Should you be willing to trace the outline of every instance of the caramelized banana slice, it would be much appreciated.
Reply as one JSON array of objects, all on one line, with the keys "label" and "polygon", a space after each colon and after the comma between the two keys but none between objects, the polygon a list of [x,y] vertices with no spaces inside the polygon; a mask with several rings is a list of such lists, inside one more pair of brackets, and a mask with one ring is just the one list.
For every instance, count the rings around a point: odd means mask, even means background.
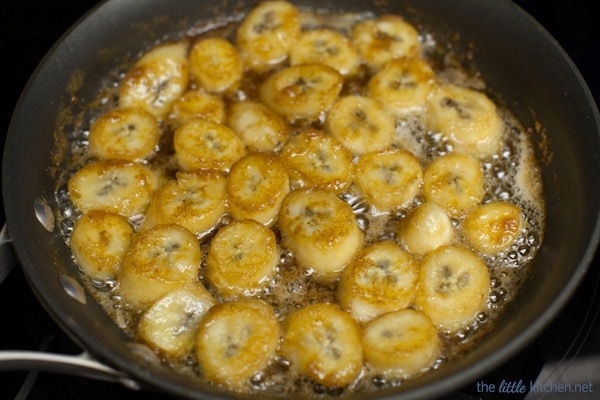
[{"label": "caramelized banana slice", "polygon": [[417,264],[413,258],[392,241],[384,240],[363,248],[357,255],[354,260],[342,273],[338,293],[339,302],[342,308],[348,312],[358,321],[363,323],[385,313],[405,308],[411,304],[415,295],[418,272]]},{"label": "caramelized banana slice", "polygon": [[417,255],[424,255],[439,247],[450,243],[454,237],[454,228],[449,216],[442,207],[432,201],[427,201],[411,211],[403,221],[399,225],[397,229],[397,237],[399,242],[409,253]]},{"label": "caramelized banana slice", "polygon": [[125,255],[118,276],[118,291],[125,302],[129,304],[136,310],[144,311],[159,299],[168,293],[197,281],[201,257],[200,245],[195,235],[180,225],[169,224],[159,225],[138,235]]},{"label": "caramelized banana slice", "polygon": [[515,241],[523,225],[522,210],[516,205],[502,201],[496,201],[485,204],[479,205],[468,215],[463,223],[463,232],[469,244],[473,247],[475,251],[488,255],[494,255],[509,248]]},{"label": "caramelized banana slice", "polygon": [[416,299],[423,312],[430,317],[434,324],[442,329],[453,330],[463,325],[474,318],[478,312],[485,308],[486,302],[490,287],[490,274],[484,261],[470,250],[460,246],[449,245],[440,247],[425,256],[421,264],[418,290]]},{"label": "caramelized banana slice", "polygon": [[268,106],[282,115],[289,120],[304,119],[311,121],[316,121],[329,109],[342,89],[343,80],[342,76],[337,70],[322,64],[305,64],[287,67],[272,74],[259,86],[259,97]]},{"label": "caramelized banana slice", "polygon": [[77,263],[84,272],[93,279],[102,280],[114,278],[126,252],[131,245],[134,229],[126,217],[110,212],[98,210],[91,210],[80,217],[75,224],[70,239],[70,246]]},{"label": "caramelized banana slice", "polygon": [[186,91],[180,98],[175,101],[168,119],[169,128],[173,131],[193,118],[201,118],[210,120],[219,123],[224,123],[226,119],[225,104],[221,97],[196,89]]},{"label": "caramelized banana slice", "polygon": [[300,262],[306,266],[313,269],[317,275],[327,279],[336,277],[351,261],[362,245],[363,235],[357,224],[352,208],[332,191],[315,188],[305,188],[290,192],[284,199],[279,216],[279,225],[282,235],[282,244],[292,251]]},{"label": "caramelized banana slice", "polygon": [[405,309],[382,315],[371,321],[363,328],[362,339],[366,363],[370,369],[384,376],[396,377],[401,376],[405,377],[416,374],[430,368],[441,354],[442,344],[437,328],[427,316],[417,311],[410,309]]},{"label": "caramelized banana slice", "polygon": [[240,55],[236,47],[225,38],[217,37],[198,39],[191,48],[189,56],[191,73],[200,86],[211,93],[221,93],[235,88],[239,83],[242,77],[243,71],[243,63]]},{"label": "caramelized banana slice", "polygon": [[267,152],[278,150],[288,137],[291,131],[285,120],[278,114],[261,103],[249,101],[244,101],[231,104],[228,111],[227,120],[227,124],[242,140],[250,149]]},{"label": "caramelized banana slice", "polygon": [[199,330],[195,349],[198,361],[203,374],[211,381],[232,390],[242,390],[250,385],[250,378],[266,368],[274,356],[279,343],[280,333],[279,322],[272,308],[262,300],[254,299],[220,303],[212,307],[203,319]]},{"label": "caramelized banana slice", "polygon": [[189,82],[189,76],[188,47],[187,42],[166,43],[155,47],[142,56],[128,72],[119,87],[119,107],[133,107],[145,109],[155,116],[160,121],[164,120],[170,111],[173,104],[185,91]]},{"label": "caramelized banana slice", "polygon": [[337,305],[329,303],[316,303],[291,313],[284,322],[284,335],[280,353],[289,360],[292,368],[320,384],[331,387],[342,387],[351,384],[360,374],[363,364],[363,357],[360,328],[358,324],[351,316],[340,309]]},{"label": "caramelized banana slice", "polygon": [[202,319],[211,307],[215,304],[215,300],[209,292],[199,283],[195,283],[168,293],[150,306],[142,316],[136,332],[137,338],[162,355],[172,360],[182,360],[192,353],[194,349],[198,329]]}]

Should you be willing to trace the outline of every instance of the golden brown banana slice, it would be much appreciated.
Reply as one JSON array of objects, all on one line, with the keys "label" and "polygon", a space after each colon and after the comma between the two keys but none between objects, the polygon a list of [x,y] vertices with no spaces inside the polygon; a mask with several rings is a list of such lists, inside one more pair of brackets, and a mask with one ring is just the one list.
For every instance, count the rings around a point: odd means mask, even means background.
[{"label": "golden brown banana slice", "polygon": [[418,266],[412,256],[405,252],[393,241],[384,240],[365,247],[359,252],[353,261],[342,273],[338,291],[338,298],[341,307],[352,315],[357,321],[364,323],[382,314],[408,307],[413,300],[415,294],[418,274]]},{"label": "golden brown banana slice", "polygon": [[303,188],[291,192],[284,198],[279,215],[279,225],[282,235],[282,244],[292,251],[299,261],[307,267],[313,269],[317,275],[327,279],[336,277],[351,261],[362,245],[363,234],[358,225],[351,207],[333,192],[328,190],[315,188]]},{"label": "golden brown banana slice", "polygon": [[136,310],[145,310],[162,297],[168,293],[197,281],[201,257],[200,245],[195,235],[180,225],[167,224],[157,226],[136,236],[131,246],[125,255],[118,276],[118,291],[125,302],[129,304]]},{"label": "golden brown banana slice", "polygon": [[450,218],[444,209],[439,205],[431,201],[427,201],[411,211],[407,216],[399,225],[397,229],[397,238],[402,247],[412,254],[417,255],[424,255],[437,248],[443,245],[449,244],[454,239],[454,228]]},{"label": "golden brown banana slice", "polygon": [[139,215],[145,211],[153,193],[159,183],[158,175],[148,167],[139,163],[122,160],[102,160],[87,164],[72,175],[68,182],[68,187],[71,200],[76,207],[83,213],[96,209],[117,213],[129,217]]},{"label": "golden brown banana slice", "polygon": [[426,255],[422,262],[419,277],[419,287],[416,298],[418,304],[424,313],[430,317],[434,324],[445,330],[453,330],[463,325],[473,319],[477,313],[485,308],[490,286],[490,275],[484,260],[463,246],[449,245],[440,247]]},{"label": "golden brown banana slice", "polygon": [[283,199],[290,190],[288,173],[283,163],[282,164],[274,153],[253,153],[246,156],[234,164],[227,178],[226,189],[229,212],[235,219],[253,219],[268,227],[275,224]]},{"label": "golden brown banana slice", "polygon": [[266,152],[278,150],[288,137],[291,131],[283,117],[261,103],[250,101],[243,101],[231,104],[228,110],[227,119],[227,124],[242,140],[249,149]]},{"label": "golden brown banana slice", "polygon": [[189,57],[191,75],[200,85],[204,89],[211,93],[221,93],[235,88],[241,80],[244,68],[241,57],[236,47],[227,39],[220,37],[210,37],[197,40],[191,47]]},{"label": "golden brown banana slice", "polygon": [[289,360],[292,368],[302,375],[308,377],[316,382],[329,387],[342,387],[351,384],[359,375],[362,370],[363,362],[363,357],[360,328],[357,322],[348,314],[340,309],[338,305],[330,303],[315,303],[293,312],[284,320],[284,335],[280,350],[281,354]]},{"label": "golden brown banana slice", "polygon": [[148,111],[161,121],[166,118],[173,104],[186,90],[189,82],[188,43],[183,42],[167,43],[154,47],[140,58],[128,72],[119,87],[119,106],[141,108]]},{"label": "golden brown banana slice", "polygon": [[362,339],[366,363],[371,370],[381,375],[393,377],[403,376],[407,377],[418,373],[430,368],[441,354],[442,344],[437,328],[427,316],[417,311],[410,309],[405,309],[382,315],[371,321],[363,328]]},{"label": "golden brown banana slice", "polygon": [[435,202],[443,207],[450,216],[458,218],[462,217],[481,202],[485,194],[483,171],[477,158],[469,154],[452,152],[437,158],[432,161],[425,170],[423,176],[423,192],[426,200]]},{"label": "golden brown banana slice", "polygon": [[390,147],[394,138],[396,126],[393,115],[387,111],[382,103],[373,98],[357,95],[351,95],[339,98],[328,111],[324,125],[324,129],[338,140],[355,155],[361,155],[371,152],[382,151]]},{"label": "golden brown banana slice", "polygon": [[155,153],[161,133],[158,121],[155,117],[144,109],[136,108],[117,108],[107,112],[92,124],[89,134],[89,150],[91,155],[100,159],[121,159],[131,161],[140,161],[149,157]]},{"label": "golden brown banana slice", "polygon": [[355,171],[355,182],[360,191],[364,194],[368,202],[381,211],[389,211],[408,206],[421,189],[423,173],[419,160],[410,152],[399,149],[368,153],[359,158]]},{"label": "golden brown banana slice", "polygon": [[482,92],[452,84],[444,84],[433,91],[430,97],[426,119],[429,127],[440,132],[449,139],[457,151],[468,152],[480,157],[486,157],[495,154],[500,150],[503,127],[503,122],[493,101]]},{"label": "golden brown banana slice", "polygon": [[173,131],[193,118],[201,118],[210,120],[219,123],[224,123],[226,119],[225,103],[221,97],[198,89],[193,89],[187,91],[179,98],[174,102],[173,106],[168,118],[169,128]]},{"label": "golden brown banana slice", "polygon": [[225,192],[226,178],[222,173],[216,170],[207,169],[187,172],[178,172],[175,179],[167,182],[157,190],[147,210],[145,219],[140,230],[146,230],[154,226],[164,224],[178,224],[186,228],[199,237],[203,236],[212,231],[226,210],[225,200],[226,196]]},{"label": "golden brown banana slice", "polygon": [[352,182],[354,177],[354,166],[351,153],[335,138],[318,129],[307,129],[298,134],[291,136],[280,152],[280,161],[288,168],[290,179],[293,186],[325,188],[340,193],[346,190]]},{"label": "golden brown banana slice", "polygon": [[266,368],[273,358],[279,344],[280,332],[279,322],[272,308],[262,300],[254,299],[220,303],[212,307],[202,321],[198,334],[195,351],[203,375],[211,381],[232,390],[242,390],[250,385],[250,378]]},{"label": "golden brown banana slice", "polygon": [[403,57],[412,57],[420,55],[421,51],[421,45],[419,37],[419,33],[416,28],[401,17],[396,15],[383,15],[378,18],[365,20],[356,24],[351,34],[351,43],[356,48],[364,63],[375,70],[382,68],[385,64],[391,60]]},{"label": "golden brown banana slice", "polygon": [[228,171],[231,166],[238,160],[245,155],[245,148],[241,138],[234,133],[230,128],[223,124],[218,123],[208,119],[200,118],[193,118],[178,128],[174,134],[173,143],[177,160],[182,170],[188,171],[198,169],[218,169],[222,171]]},{"label": "golden brown banana slice", "polygon": [[174,360],[183,360],[193,352],[199,327],[202,319],[211,307],[215,304],[215,300],[209,292],[198,282],[170,292],[151,305],[142,315],[136,331],[137,338],[161,355]]},{"label": "golden brown banana slice", "polygon": [[291,2],[276,0],[261,2],[248,13],[241,23],[236,33],[236,42],[241,52],[243,61],[248,67],[259,70],[281,62],[287,59],[291,46],[296,42],[301,30],[299,11]]},{"label": "golden brown banana slice", "polygon": [[326,113],[333,103],[342,89],[343,77],[337,70],[322,64],[304,64],[286,67],[270,75],[259,87],[259,95],[262,102],[289,120],[305,119],[311,121],[316,121]]},{"label": "golden brown banana slice", "polygon": [[93,279],[102,280],[114,278],[126,252],[131,245],[134,229],[127,218],[119,214],[98,210],[91,210],[80,217],[76,222],[70,237],[70,247],[77,263],[84,272]]},{"label": "golden brown banana slice", "polygon": [[291,65],[308,64],[313,63],[324,64],[337,70],[341,75],[346,76],[355,74],[358,70],[360,63],[360,59],[357,52],[350,43],[349,39],[337,31],[330,29],[310,29],[302,32],[296,43],[291,47],[289,55]]},{"label": "golden brown banana slice", "polygon": [[503,201],[495,201],[477,206],[465,219],[462,226],[463,233],[469,243],[475,251],[488,255],[494,255],[509,248],[515,241],[521,230],[523,223],[522,211],[517,205]]}]

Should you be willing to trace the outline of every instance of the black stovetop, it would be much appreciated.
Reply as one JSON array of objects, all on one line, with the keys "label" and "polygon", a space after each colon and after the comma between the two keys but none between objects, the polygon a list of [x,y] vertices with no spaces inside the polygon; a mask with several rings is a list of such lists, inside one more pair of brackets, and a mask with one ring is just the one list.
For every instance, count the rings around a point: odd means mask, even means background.
[{"label": "black stovetop", "polygon": [[[600,256],[597,254],[590,270],[573,298],[555,321],[526,349],[497,370],[448,397],[455,399],[597,399],[600,395]],[[60,1],[26,0],[5,0],[0,5],[0,23],[3,76],[0,115],[0,133],[4,135],[19,95],[38,62],[67,28],[98,2],[94,0]],[[592,2],[585,0],[515,0],[518,4],[535,17],[556,38],[573,60],[586,80],[596,99],[600,101],[600,62],[597,56],[600,49],[600,30]],[[54,323],[38,303],[28,286],[20,269],[16,268],[0,286],[0,351],[7,349],[43,350],[76,354],[79,350]],[[116,384],[45,372],[0,372],[0,400],[30,400],[105,399],[113,397],[150,400],[161,397],[154,393],[132,391]],[[523,394],[513,393],[498,394],[499,386],[504,382],[516,384],[520,380],[529,387],[531,381],[537,384],[538,393]],[[561,393],[560,384],[589,388],[589,393]],[[0,226],[4,221],[4,214],[0,206]],[[488,389],[491,384],[495,385],[495,394]],[[504,388],[516,392],[517,386]]]}]

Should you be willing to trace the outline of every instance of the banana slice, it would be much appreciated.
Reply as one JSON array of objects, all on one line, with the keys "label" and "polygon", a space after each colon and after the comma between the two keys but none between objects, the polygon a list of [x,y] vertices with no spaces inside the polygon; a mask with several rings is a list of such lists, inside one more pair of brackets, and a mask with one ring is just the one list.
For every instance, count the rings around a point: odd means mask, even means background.
[{"label": "banana slice", "polygon": [[490,286],[490,274],[484,261],[474,253],[461,246],[448,245],[440,247],[426,255],[422,262],[419,277],[419,284],[416,299],[423,312],[430,317],[434,324],[445,330],[452,330],[463,325],[476,316],[477,312],[485,308]]},{"label": "banana slice", "polygon": [[365,20],[356,24],[351,34],[351,42],[353,46],[357,50],[363,61],[371,68],[375,70],[382,68],[385,64],[391,60],[403,57],[412,57],[420,55],[421,51],[421,45],[418,32],[416,28],[401,17],[394,15],[383,15],[378,18]]},{"label": "banana slice", "polygon": [[195,350],[202,373],[210,380],[233,390],[242,390],[250,385],[249,379],[267,367],[273,358],[279,344],[280,334],[280,327],[279,322],[272,308],[262,300],[255,299],[221,303],[214,305],[203,319],[199,329]]},{"label": "banana slice", "polygon": [[154,47],[140,58],[128,72],[119,87],[119,107],[133,107],[145,109],[152,114],[161,122],[168,114],[174,102],[185,92],[190,79],[188,56],[188,44],[183,41],[174,43],[168,43]]},{"label": "banana slice", "polygon": [[241,52],[244,64],[250,68],[260,70],[283,61],[287,58],[291,47],[297,40],[301,30],[299,11],[294,5],[286,1],[263,1],[253,8],[242,21],[236,33],[236,42]]},{"label": "banana slice", "polygon": [[324,129],[342,143],[354,155],[362,155],[370,152],[381,151],[390,147],[395,135],[395,121],[393,115],[386,110],[382,103],[373,98],[357,95],[351,95],[339,98],[328,111],[324,125]]},{"label": "banana slice", "polygon": [[143,213],[159,183],[158,175],[144,164],[122,160],[110,160],[94,161],[86,165],[73,174],[68,182],[68,188],[71,200],[76,207],[84,213],[96,209],[117,213],[127,217],[131,217]]},{"label": "banana slice", "polygon": [[171,130],[173,131],[193,118],[204,118],[219,123],[224,123],[226,119],[225,103],[221,97],[204,91],[199,89],[193,89],[187,91],[179,98],[174,103],[171,112],[168,117],[168,123]]},{"label": "banana slice", "polygon": [[486,157],[495,154],[500,150],[503,127],[503,123],[496,106],[484,93],[471,89],[451,84],[445,84],[438,87],[430,96],[428,110],[426,117],[427,124],[434,130],[439,131],[449,139],[457,151],[468,152],[480,157]]},{"label": "banana slice", "polygon": [[136,310],[144,311],[159,299],[168,293],[197,281],[201,257],[200,245],[195,235],[180,225],[172,224],[166,224],[157,226],[136,236],[131,246],[125,254],[118,276],[118,291],[125,302],[129,304]]},{"label": "banana slice", "polygon": [[202,168],[216,169],[227,171],[238,160],[245,155],[245,148],[241,138],[234,133],[230,128],[223,124],[218,123],[208,119],[200,118],[193,118],[178,128],[174,134],[173,143],[177,160],[182,170],[188,171]]},{"label": "banana slice", "polygon": [[454,229],[450,218],[444,209],[439,205],[433,202],[428,201],[413,209],[399,225],[396,231],[398,241],[402,247],[412,254],[420,256],[424,255],[443,245],[449,244],[454,239]]},{"label": "banana slice", "polygon": [[333,192],[328,190],[315,188],[303,188],[291,192],[284,198],[279,215],[279,225],[282,236],[282,244],[292,251],[300,262],[325,279],[334,278],[347,266],[361,247],[363,240],[363,234],[358,225],[351,207]]},{"label": "banana slice", "polygon": [[121,159],[131,161],[140,161],[149,157],[155,153],[161,133],[158,121],[155,117],[144,109],[136,108],[116,108],[104,114],[92,124],[89,134],[89,150],[91,155],[100,159]]},{"label": "banana slice", "polygon": [[290,134],[291,130],[284,119],[278,114],[261,103],[250,101],[243,101],[231,104],[228,110],[227,119],[227,124],[242,140],[249,149],[266,152],[278,150],[286,140]]},{"label": "banana slice", "polygon": [[342,273],[338,291],[338,298],[341,307],[352,315],[357,321],[364,323],[382,314],[408,307],[414,299],[418,274],[417,264],[413,257],[404,251],[394,241],[384,240],[365,247],[357,255],[353,261]]},{"label": "banana slice", "polygon": [[485,195],[483,171],[477,158],[469,154],[452,152],[435,159],[428,165],[423,174],[423,193],[426,200],[435,202],[442,206],[451,217],[458,218],[462,217],[480,203]]},{"label": "banana slice", "polygon": [[227,178],[226,191],[230,214],[237,219],[253,219],[266,226],[271,226],[275,224],[283,199],[290,190],[288,173],[283,163],[273,153],[253,153],[246,156],[234,164]]},{"label": "banana slice", "polygon": [[421,189],[423,173],[419,160],[410,152],[399,149],[368,153],[360,157],[356,165],[355,182],[360,191],[364,194],[368,202],[381,211],[389,211],[408,206]]},{"label": "banana slice", "polygon": [[335,69],[343,76],[349,76],[357,73],[360,65],[360,59],[357,52],[350,43],[349,39],[337,31],[330,29],[310,29],[302,32],[296,43],[291,48],[289,54],[290,64],[294,65],[315,63],[326,65]]},{"label": "banana slice", "polygon": [[148,207],[145,218],[140,229],[143,231],[162,224],[178,224],[186,228],[199,237],[203,236],[212,231],[226,211],[226,195],[225,190],[226,178],[220,171],[207,169],[188,172],[178,172],[175,179],[167,182],[157,190]]},{"label": "banana slice", "polygon": [[361,374],[363,363],[363,357],[360,328],[357,322],[348,314],[340,309],[336,304],[328,303],[315,303],[293,312],[284,320],[284,335],[280,350],[281,354],[290,361],[290,366],[299,373],[323,385],[330,387],[342,387],[350,384]]},{"label": "banana slice", "polygon": [[378,100],[387,107],[397,116],[402,117],[412,112],[418,112],[422,111],[426,108],[428,98],[436,86],[435,74],[428,63],[423,59],[416,57],[395,59],[387,63],[379,72],[372,76],[367,85],[367,95]]},{"label": "banana slice", "polygon": [[219,37],[210,37],[197,40],[191,47],[189,57],[191,76],[199,83],[201,87],[211,93],[221,93],[236,88],[241,80],[244,69],[241,57],[237,49],[229,40]]},{"label": "banana slice", "polygon": [[275,273],[279,260],[279,251],[275,232],[256,221],[247,219],[245,220],[235,220],[219,230],[211,242],[207,258],[207,267],[206,276],[208,280],[224,298],[233,299],[255,296],[269,284]]},{"label": "banana slice", "polygon": [[394,377],[403,376],[407,377],[422,372],[431,367],[441,354],[442,344],[437,328],[427,316],[417,311],[410,309],[405,309],[382,315],[368,323],[363,329],[362,340],[366,363],[371,370],[381,375]]},{"label": "banana slice", "polygon": [[469,243],[475,251],[488,255],[494,255],[509,248],[514,243],[518,236],[523,225],[523,220],[521,208],[514,204],[502,201],[495,201],[477,206],[465,219],[462,226],[463,233]]},{"label": "banana slice", "polygon": [[354,166],[351,153],[335,138],[318,129],[307,129],[296,135],[291,136],[280,152],[280,160],[288,169],[292,186],[318,187],[328,189],[340,193],[346,190],[352,182],[354,177]]},{"label": "banana slice", "polygon": [[324,115],[333,103],[342,89],[343,77],[337,70],[322,64],[303,64],[286,67],[270,75],[259,87],[259,95],[262,102],[289,120],[304,119],[310,121],[316,121]]},{"label": "banana slice", "polygon": [[70,238],[70,247],[77,263],[84,272],[93,279],[104,280],[114,278],[126,252],[131,245],[134,229],[126,217],[110,212],[98,210],[91,210],[80,217],[74,225]]},{"label": "banana slice", "polygon": [[193,352],[199,327],[202,319],[210,308],[216,303],[214,299],[201,283],[195,283],[168,293],[150,306],[142,315],[136,332],[137,338],[151,348],[167,358],[177,360],[183,360]]}]

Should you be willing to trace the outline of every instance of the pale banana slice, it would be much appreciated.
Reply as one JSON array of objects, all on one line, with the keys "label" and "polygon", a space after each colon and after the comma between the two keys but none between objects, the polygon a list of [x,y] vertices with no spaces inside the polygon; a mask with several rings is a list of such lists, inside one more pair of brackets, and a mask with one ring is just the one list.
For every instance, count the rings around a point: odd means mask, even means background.
[{"label": "pale banana slice", "polygon": [[285,1],[262,1],[250,11],[242,21],[236,33],[236,43],[240,50],[245,65],[252,69],[260,70],[281,62],[287,59],[291,47],[297,40],[301,30],[299,11],[292,3]]},{"label": "pale banana slice", "polygon": [[212,240],[206,260],[207,266],[206,276],[211,285],[215,287],[222,297],[230,300],[256,296],[268,285],[275,274],[277,266],[279,262],[280,254],[275,234],[272,230],[254,220],[247,219],[243,220],[235,220],[221,228]]},{"label": "pale banana slice", "polygon": [[338,31],[324,28],[325,29],[314,29],[303,31],[295,44],[290,49],[289,56],[291,65],[308,64],[313,63],[324,64],[337,70],[341,75],[346,76],[357,74],[360,64],[360,59],[358,53],[350,43],[349,39]]},{"label": "pale banana slice", "polygon": [[219,123],[224,123],[226,119],[225,103],[222,98],[217,95],[209,93],[199,89],[193,89],[187,91],[179,98],[175,101],[168,117],[168,122],[169,128],[173,131],[193,118],[204,118]]},{"label": "pale banana slice", "polygon": [[315,121],[325,115],[341,91],[343,83],[343,76],[336,70],[326,65],[313,63],[286,67],[268,76],[266,80],[259,86],[259,95],[262,102],[289,120],[304,119],[310,121]]},{"label": "pale banana slice", "polygon": [[503,129],[503,121],[493,101],[483,93],[472,89],[452,84],[443,84],[433,91],[430,97],[426,119],[428,126],[432,129],[440,132],[449,139],[457,151],[468,152],[480,157],[487,157],[497,153],[500,149]]},{"label": "pale banana slice", "polygon": [[483,171],[478,159],[471,154],[452,152],[434,159],[426,168],[423,175],[423,193],[426,200],[435,202],[444,208],[451,218],[461,218],[481,202],[485,194]]},{"label": "pale banana slice", "polygon": [[191,47],[189,57],[191,76],[199,83],[201,87],[211,93],[222,93],[236,88],[239,84],[242,78],[244,68],[242,60],[237,48],[227,39],[220,37],[211,37],[198,39]]},{"label": "pale banana slice", "polygon": [[440,247],[426,255],[422,262],[419,277],[419,286],[416,298],[417,303],[425,314],[429,316],[435,325],[445,330],[453,330],[458,328],[473,319],[477,313],[485,308],[490,286],[490,275],[484,260],[463,246],[449,245]]},{"label": "pale banana slice", "polygon": [[89,150],[91,155],[100,159],[121,159],[131,161],[140,161],[150,157],[155,153],[161,133],[158,121],[153,115],[141,108],[116,108],[104,114],[92,124],[89,134]]},{"label": "pale banana slice", "polygon": [[371,68],[375,70],[382,68],[385,64],[391,60],[403,57],[412,57],[420,55],[421,51],[421,45],[419,37],[419,33],[416,28],[401,17],[396,15],[383,15],[378,18],[372,19],[367,19],[355,25],[351,34],[351,43],[357,50],[363,62]]},{"label": "pale banana slice", "polygon": [[387,111],[382,103],[374,98],[357,95],[350,95],[339,98],[328,111],[324,125],[324,130],[331,134],[343,144],[354,155],[362,155],[370,152],[381,151],[389,148],[394,140],[396,126],[394,116]]},{"label": "pale banana slice", "polygon": [[277,151],[286,140],[291,133],[291,129],[287,124],[283,117],[261,103],[250,101],[242,101],[231,104],[228,110],[226,123],[242,140],[247,147],[256,151]]},{"label": "pale banana slice", "polygon": [[237,301],[220,303],[213,306],[202,320],[198,333],[195,351],[203,375],[211,381],[232,390],[238,391],[249,387],[251,377],[268,367],[274,356],[279,343],[280,335],[280,324],[272,308],[262,300],[256,299],[249,299]]},{"label": "pale banana slice", "polygon": [[302,375],[308,377],[318,383],[330,387],[343,387],[349,385],[356,380],[362,370],[363,364],[363,357],[360,328],[357,322],[348,314],[340,309],[338,305],[331,303],[315,303],[293,312],[284,321],[284,333],[280,351],[282,355],[290,361],[290,367]]},{"label": "pale banana slice", "polygon": [[349,264],[363,244],[363,234],[358,225],[351,207],[333,192],[328,190],[315,188],[303,188],[291,192],[284,198],[279,215],[279,225],[282,236],[282,244],[292,251],[300,262],[309,268],[313,269],[316,274],[325,279],[331,279],[338,276],[341,271]]},{"label": "pale banana slice", "polygon": [[210,293],[198,282],[170,292],[151,305],[141,316],[136,333],[138,339],[163,356],[176,361],[183,360],[193,352],[199,327],[202,319],[208,311],[216,302]]},{"label": "pale banana slice", "polygon": [[95,209],[113,212],[129,217],[141,214],[145,211],[153,193],[159,185],[158,175],[147,166],[139,163],[122,160],[109,160],[93,161],[81,168],[71,176],[68,182],[68,187],[70,198],[75,206],[84,213]]},{"label": "pale banana slice", "polygon": [[420,312],[410,309],[404,309],[382,315],[368,323],[363,329],[362,340],[366,363],[371,370],[385,377],[408,377],[424,371],[431,367],[442,352],[442,342],[439,336],[437,327],[433,324],[430,318]]},{"label": "pale banana slice", "polygon": [[198,169],[218,169],[225,172],[238,160],[245,155],[245,148],[241,138],[234,133],[230,128],[225,125],[203,118],[193,118],[179,127],[174,133],[173,144],[177,160],[182,170],[188,171]]},{"label": "pale banana slice", "polygon": [[276,223],[283,198],[290,192],[290,184],[287,169],[274,153],[251,153],[235,163],[227,177],[226,189],[229,213],[236,219],[253,219],[266,226],[272,226]]},{"label": "pale banana slice", "polygon": [[475,251],[488,255],[494,255],[509,248],[514,243],[518,236],[523,225],[523,220],[521,208],[514,204],[503,201],[495,201],[477,206],[465,219],[462,226],[463,233],[469,243]]},{"label": "pale banana slice", "polygon": [[342,273],[338,291],[338,297],[340,306],[358,321],[364,323],[382,314],[408,307],[412,302],[415,294],[418,274],[418,266],[413,257],[401,249],[395,242],[387,240],[377,242],[362,249],[357,255],[353,261]]},{"label": "pale banana slice", "polygon": [[355,182],[367,201],[380,211],[387,211],[407,207],[419,192],[421,188],[423,179],[423,171],[419,160],[409,151],[398,149],[367,153],[360,157],[356,165],[355,175]]},{"label": "pale banana slice", "polygon": [[295,187],[317,187],[331,190],[340,193],[348,189],[354,178],[354,166],[351,152],[347,149],[334,137],[318,129],[307,129],[295,135],[291,136],[283,147],[279,155],[281,161],[288,169],[291,183]]},{"label": "pale banana slice", "polygon": [[77,219],[70,237],[70,247],[77,263],[85,274],[93,279],[102,280],[110,279],[115,277],[125,254],[131,244],[134,231],[133,227],[127,218],[115,213],[98,210],[91,210]]},{"label": "pale banana slice", "polygon": [[197,281],[201,257],[200,245],[195,235],[180,225],[172,224],[166,224],[157,226],[136,236],[131,246],[125,254],[118,276],[118,292],[126,303],[131,305],[136,310],[144,311],[159,299],[168,293]]},{"label": "pale banana slice", "polygon": [[426,108],[428,99],[433,90],[437,85],[434,72],[428,63],[424,60],[418,57],[402,57],[388,62],[379,72],[372,76],[367,85],[367,95],[378,100],[394,113],[397,117],[403,117],[413,112],[421,112]]},{"label": "pale banana slice", "polygon": [[166,118],[173,104],[186,91],[190,78],[188,56],[188,44],[184,41],[172,43],[167,43],[154,47],[142,56],[127,73],[119,87],[119,107],[133,107],[142,108],[148,111],[161,121]]},{"label": "pale banana slice", "polygon": [[454,238],[454,228],[450,218],[444,209],[439,205],[431,201],[427,201],[409,212],[406,218],[400,222],[396,231],[398,241],[402,247],[412,254],[421,256],[426,254],[443,245],[451,243]]},{"label": "pale banana slice", "polygon": [[157,190],[148,207],[145,218],[140,229],[147,230],[157,225],[173,223],[183,226],[199,237],[203,237],[212,231],[226,211],[226,192],[225,194],[226,178],[219,170],[206,169],[187,172],[177,172],[176,179],[170,180]]}]

